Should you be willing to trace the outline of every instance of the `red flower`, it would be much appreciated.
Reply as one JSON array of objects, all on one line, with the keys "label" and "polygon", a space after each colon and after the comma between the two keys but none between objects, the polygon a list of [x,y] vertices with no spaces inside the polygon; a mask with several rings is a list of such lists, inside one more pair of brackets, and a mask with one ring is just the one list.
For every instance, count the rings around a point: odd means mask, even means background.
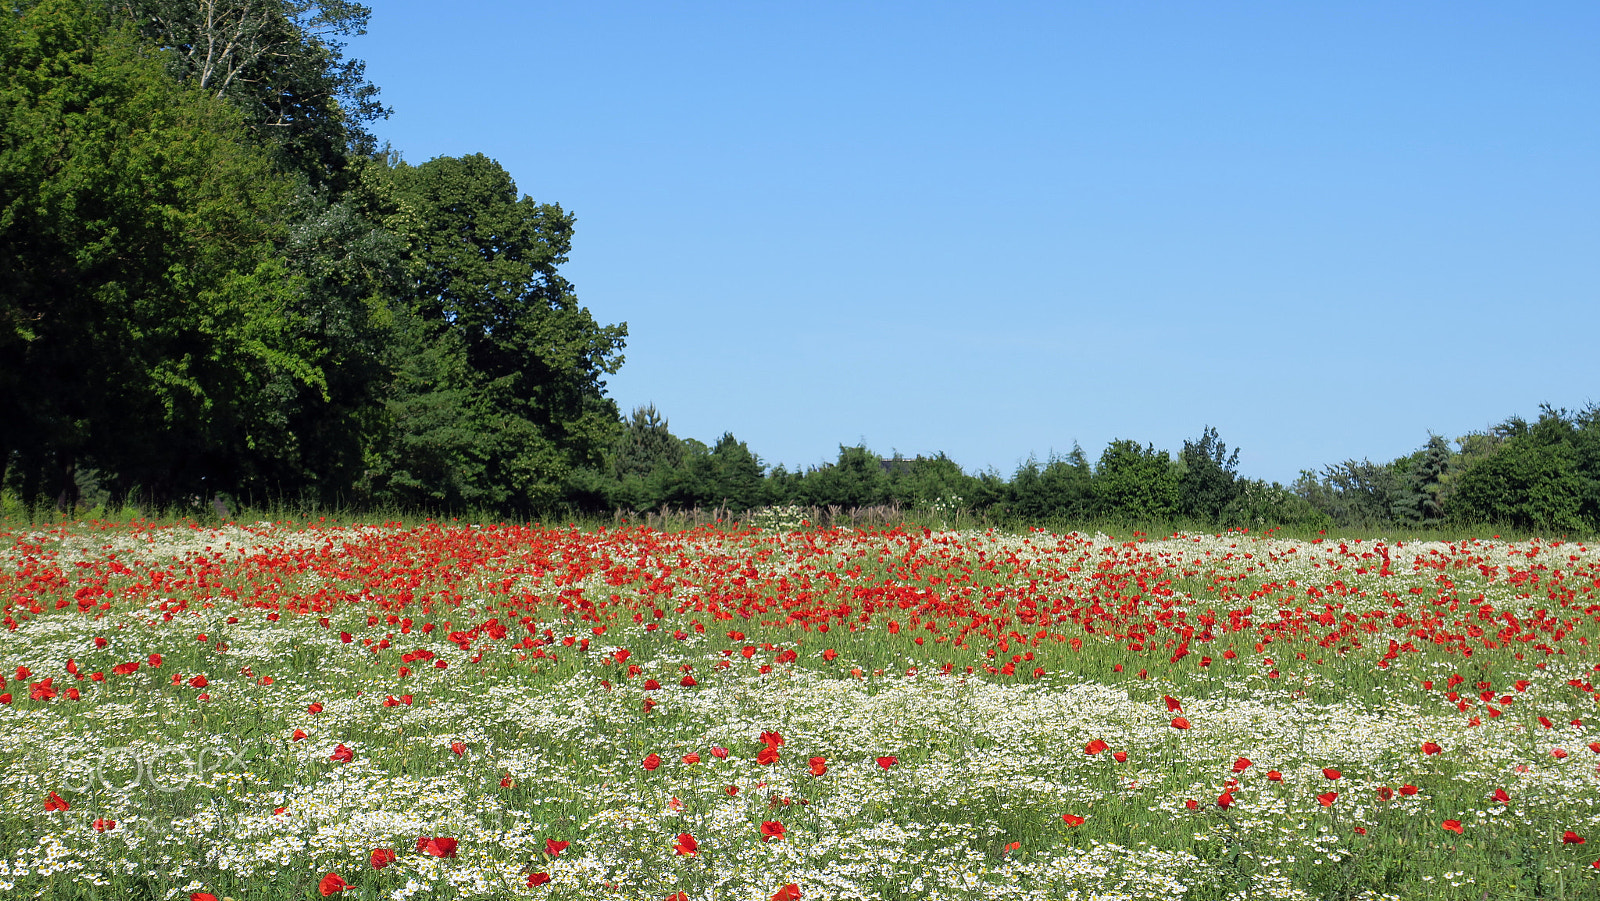
[{"label": "red flower", "polygon": [[448,858],[456,856],[458,840],[448,837],[441,837],[427,838],[418,838],[417,850],[422,853],[441,858]]},{"label": "red flower", "polygon": [[1386,786],[1376,789],[1376,794],[1379,800],[1386,801],[1391,800],[1394,796],[1394,790]]},{"label": "red flower", "polygon": [[1171,722],[1171,726],[1176,729],[1183,730],[1188,730],[1191,726],[1190,722],[1183,716],[1177,716]]},{"label": "red flower", "polygon": [[296,729],[291,737],[293,741],[300,741],[307,737],[307,733],[300,729]]},{"label": "red flower", "polygon": [[781,756],[774,745],[766,745],[757,753],[756,762],[761,765],[770,765],[776,763]]},{"label": "red flower", "polygon": [[760,740],[769,747],[776,748],[784,744],[784,740],[780,733],[770,731],[763,731],[760,736]]},{"label": "red flower", "polygon": [[1564,844],[1585,844],[1585,839],[1569,829],[1564,834],[1562,840]]},{"label": "red flower", "polygon": [[691,675],[684,675],[680,680],[680,686],[685,687],[694,687],[698,685],[697,680]]},{"label": "red flower", "polygon": [[1181,712],[1182,708],[1181,702],[1171,696],[1163,696],[1168,712]]},{"label": "red flower", "polygon": [[1458,820],[1448,819],[1443,821],[1442,828],[1447,831],[1451,831],[1458,834],[1463,834],[1463,828],[1462,823]]},{"label": "red flower", "polygon": [[148,666],[152,668],[157,668],[161,667],[163,660],[162,655],[158,653],[153,653],[148,656],[147,661]]},{"label": "red flower", "polygon": [[210,893],[200,892],[193,892],[190,896],[190,901],[218,901],[218,897]]},{"label": "red flower", "polygon": [[97,818],[92,824],[95,831],[101,833],[114,830],[116,827],[116,821],[111,819]]},{"label": "red flower", "polygon": [[1331,768],[1323,768],[1322,772],[1325,777],[1330,780],[1337,780],[1341,778],[1342,774],[1339,770]]},{"label": "red flower", "polygon": [[385,848],[377,848],[372,851],[370,855],[370,865],[375,870],[380,870],[397,861],[397,854],[393,849]]},{"label": "red flower", "polygon": [[686,832],[678,835],[674,846],[674,850],[677,855],[693,855],[698,853],[698,844],[692,834]]},{"label": "red flower", "polygon": [[1416,786],[1408,784],[1400,787],[1398,790],[1403,796],[1413,796],[1417,794],[1419,790]]},{"label": "red flower", "polygon": [[1226,809],[1232,806],[1236,802],[1231,791],[1225,791],[1218,797],[1217,804],[1218,808]]},{"label": "red flower", "polygon": [[537,872],[528,876],[527,881],[528,887],[535,887],[549,883],[551,879],[550,875],[546,872]]},{"label": "red flower", "polygon": [[343,762],[350,762],[353,758],[353,750],[340,743],[329,757],[330,761]]},{"label": "red flower", "polygon": [[1564,759],[1569,756],[1567,751],[1565,749],[1557,747],[1551,751],[1551,755],[1557,759]]},{"label": "red flower", "polygon": [[450,749],[453,753],[459,756],[464,755],[466,748],[465,744],[459,741],[453,741],[451,744]]},{"label": "red flower", "polygon": [[811,774],[815,777],[819,777],[825,774],[827,770],[824,757],[818,756],[809,758],[809,767]]},{"label": "red flower", "polygon": [[786,831],[784,825],[778,821],[764,821],[760,828],[764,841],[783,840]]},{"label": "red flower", "polygon": [[876,761],[880,768],[887,770],[897,763],[897,757],[893,756],[878,756]]},{"label": "red flower", "polygon": [[1326,807],[1330,807],[1338,797],[1338,793],[1329,791],[1318,795],[1317,799],[1322,806]]},{"label": "red flower", "polygon": [[772,896],[771,901],[797,901],[802,897],[802,893],[797,884],[791,883],[782,887]]},{"label": "red flower", "polygon": [[1252,761],[1247,758],[1241,756],[1233,763],[1232,770],[1235,773],[1241,773],[1246,769],[1252,765]]},{"label": "red flower", "polygon": [[70,809],[70,805],[56,793],[52,791],[50,791],[44,804],[44,809],[46,812],[65,811]]},{"label": "red flower", "polygon": [[700,763],[702,758],[697,752],[691,752],[683,755],[682,760],[684,764],[693,765]]},{"label": "red flower", "polygon": [[1269,770],[1267,774],[1266,774],[1269,781],[1278,782],[1282,781],[1283,777],[1280,771],[1274,770]]},{"label": "red flower", "polygon": [[319,881],[318,890],[325,897],[343,891],[351,886],[344,879],[335,873],[330,872]]},{"label": "red flower", "polygon": [[1493,799],[1503,804],[1509,804],[1510,798],[1507,792],[1502,788],[1496,789],[1492,796]]},{"label": "red flower", "polygon": [[729,756],[729,752],[726,748],[719,746],[713,746],[711,749],[711,754],[718,759],[725,759]]},{"label": "red flower", "polygon": [[552,857],[557,857],[571,844],[567,841],[562,841],[551,839],[546,839],[546,853]]},{"label": "red flower", "polygon": [[320,714],[324,709],[323,705],[319,702],[315,702],[310,704],[307,709],[310,714]]},{"label": "red flower", "polygon": [[1190,810],[1194,810],[1198,809],[1198,802],[1192,798],[1185,801],[1185,807]]},{"label": "red flower", "polygon": [[667,896],[662,901],[689,901],[689,896],[684,892],[681,891]]},{"label": "red flower", "polygon": [[1062,819],[1069,827],[1077,827],[1083,825],[1086,821],[1085,817],[1068,813],[1062,815]]},{"label": "red flower", "polygon": [[732,797],[737,795],[739,791],[739,786],[730,783],[725,790],[728,796]]},{"label": "red flower", "polygon": [[1125,751],[1119,750],[1113,753],[1113,758],[1119,763],[1125,763],[1128,758],[1128,753]]},{"label": "red flower", "polygon": [[1427,741],[1422,744],[1421,748],[1424,754],[1429,756],[1439,754],[1442,750],[1441,746],[1436,743],[1431,741]]},{"label": "red flower", "polygon": [[112,672],[116,675],[122,676],[129,675],[137,671],[140,666],[139,662],[126,662],[117,665],[112,668]]},{"label": "red flower", "polygon": [[508,774],[500,780],[500,786],[503,788],[511,788],[515,787],[515,780]]},{"label": "red flower", "polygon": [[652,752],[643,759],[642,764],[643,768],[648,771],[652,771],[658,768],[661,763],[661,759],[658,754]]},{"label": "red flower", "polygon": [[1087,755],[1094,755],[1102,752],[1108,749],[1109,745],[1101,739],[1094,739],[1087,743],[1084,750]]},{"label": "red flower", "polygon": [[830,662],[838,657],[838,653],[835,649],[829,648],[824,651],[822,655],[824,660]]}]

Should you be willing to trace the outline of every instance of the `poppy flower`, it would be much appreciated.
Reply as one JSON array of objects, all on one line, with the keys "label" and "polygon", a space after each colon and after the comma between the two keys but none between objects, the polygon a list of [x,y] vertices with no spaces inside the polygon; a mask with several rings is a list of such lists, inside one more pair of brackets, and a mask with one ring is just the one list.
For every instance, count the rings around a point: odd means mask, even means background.
[{"label": "poppy flower", "polygon": [[1171,722],[1171,726],[1176,729],[1181,730],[1188,730],[1191,726],[1190,722],[1183,716],[1177,716]]},{"label": "poppy flower", "polygon": [[664,897],[663,901],[689,901],[689,896],[684,892],[681,891]]},{"label": "poppy flower", "polygon": [[1496,789],[1492,796],[1497,802],[1504,804],[1509,804],[1510,798],[1508,793],[1502,788]]},{"label": "poppy flower", "polygon": [[1331,768],[1323,768],[1322,772],[1325,777],[1330,780],[1337,780],[1341,778],[1342,774],[1339,770]]},{"label": "poppy flower", "polygon": [[325,897],[343,891],[352,886],[336,873],[329,872],[319,881],[318,888],[319,892]]},{"label": "poppy flower", "polygon": [[763,731],[760,736],[760,740],[769,747],[776,748],[784,744],[784,740],[780,733],[772,731]]},{"label": "poppy flower", "polygon": [[1386,801],[1391,800],[1394,796],[1394,790],[1386,786],[1377,788],[1376,795],[1379,800]]},{"label": "poppy flower", "polygon": [[190,901],[218,901],[218,898],[214,894],[202,892],[193,892],[190,896]]},{"label": "poppy flower", "polygon": [[686,754],[681,758],[683,763],[690,765],[694,765],[700,763],[702,758],[697,752],[691,752]]},{"label": "poppy flower", "polygon": [[1463,828],[1462,824],[1459,820],[1447,819],[1441,824],[1443,829],[1447,831],[1451,831],[1457,834],[1463,834]]},{"label": "poppy flower", "polygon": [[725,790],[726,794],[731,797],[736,796],[739,791],[739,787],[734,784],[729,784]]},{"label": "poppy flower", "polygon": [[1586,840],[1571,830],[1566,830],[1562,840],[1564,844],[1584,844]]},{"label": "poppy flower", "polygon": [[1190,810],[1197,810],[1199,805],[1197,801],[1193,799],[1189,799],[1185,801],[1185,807]]},{"label": "poppy flower", "polygon": [[307,737],[307,733],[300,729],[296,729],[291,737],[293,741],[300,741]]},{"label": "poppy flower", "polygon": [[92,823],[93,828],[96,832],[101,833],[114,830],[116,827],[116,821],[111,819],[98,818]]},{"label": "poppy flower", "polygon": [[307,707],[308,712],[312,714],[320,714],[324,709],[323,705],[319,702],[315,702]]},{"label": "poppy flower", "polygon": [[1326,807],[1330,807],[1338,797],[1338,793],[1329,791],[1318,795],[1317,799],[1322,806]]},{"label": "poppy flower", "polygon": [[1416,795],[1419,791],[1418,787],[1408,784],[1400,787],[1398,790],[1400,794],[1408,797]]},{"label": "poppy flower", "polygon": [[1225,791],[1218,797],[1217,806],[1223,809],[1227,809],[1235,803],[1234,797],[1231,791]]},{"label": "poppy flower", "polygon": [[1436,743],[1431,741],[1427,741],[1422,744],[1421,748],[1423,753],[1429,756],[1438,754],[1442,752],[1441,746]]},{"label": "poppy flower", "polygon": [[393,849],[383,848],[377,848],[372,851],[370,855],[370,865],[375,870],[380,870],[397,861],[397,857],[396,853]]},{"label": "poppy flower", "polygon": [[1125,751],[1119,750],[1113,753],[1113,757],[1117,763],[1125,763],[1128,759],[1128,753]]},{"label": "poppy flower", "polygon": [[654,771],[661,765],[661,759],[659,755],[652,752],[643,759],[642,766],[646,771]]},{"label": "poppy flower", "polygon": [[680,680],[680,686],[685,687],[696,687],[698,684],[697,680],[691,675],[684,675]]},{"label": "poppy flower", "polygon": [[756,757],[756,762],[760,765],[770,765],[775,763],[780,759],[780,755],[775,746],[769,745],[765,745],[758,753]]},{"label": "poppy flower", "polygon": [[1109,745],[1101,739],[1094,739],[1087,743],[1084,750],[1087,755],[1093,755],[1098,754],[1108,749]]},{"label": "poppy flower", "polygon": [[1568,756],[1568,753],[1565,749],[1557,747],[1551,751],[1551,756],[1557,759],[1564,759]]},{"label": "poppy flower", "polygon": [[811,774],[815,777],[819,777],[825,774],[827,770],[824,757],[817,756],[809,758],[809,767]]},{"label": "poppy flower", "polygon": [[887,770],[897,763],[897,757],[893,756],[880,756],[875,759],[880,768]]},{"label": "poppy flower", "polygon": [[515,780],[508,774],[500,780],[500,787],[505,788],[511,788],[515,787]]},{"label": "poppy flower", "polygon": [[824,651],[822,655],[824,660],[830,662],[838,657],[838,653],[835,649],[829,648]]},{"label": "poppy flower", "polygon": [[675,854],[680,855],[695,855],[698,851],[698,844],[692,834],[686,832],[678,835],[674,847]]},{"label": "poppy flower", "polygon": [[329,760],[337,762],[350,762],[353,758],[353,750],[340,743],[329,757]]},{"label": "poppy flower", "polygon": [[459,756],[464,755],[466,748],[465,744],[459,741],[455,741],[451,743],[450,750],[455,754]]},{"label": "poppy flower", "polygon": [[760,829],[764,841],[783,840],[785,833],[785,827],[780,821],[764,821],[761,826]]},{"label": "poppy flower", "polygon": [[1238,757],[1231,768],[1234,773],[1241,773],[1252,765],[1252,761],[1245,757]]},{"label": "poppy flower", "polygon": [[538,872],[529,875],[526,883],[528,887],[535,887],[549,883],[551,878],[548,872]]},{"label": "poppy flower", "polygon": [[791,883],[782,887],[772,896],[771,901],[797,901],[802,897],[802,893],[797,884]]},{"label": "poppy flower", "polygon": [[430,838],[424,837],[418,839],[417,851],[434,857],[445,858],[455,857],[458,846],[458,840],[448,837],[438,837]]},{"label": "poppy flower", "polygon": [[44,803],[44,808],[45,812],[65,811],[70,809],[70,805],[56,793],[52,791],[50,791]]},{"label": "poppy flower", "polygon": [[557,857],[571,844],[567,841],[563,841],[551,839],[546,839],[546,853],[552,857]]},{"label": "poppy flower", "polygon": [[1181,702],[1171,696],[1163,696],[1168,712],[1181,712],[1182,708]]},{"label": "poppy flower", "polygon": [[718,759],[726,759],[729,755],[728,749],[720,746],[713,746],[711,749],[711,754]]},{"label": "poppy flower", "polygon": [[1086,817],[1076,815],[1068,813],[1062,815],[1062,819],[1069,827],[1077,827],[1083,825],[1086,821]]},{"label": "poppy flower", "polygon": [[1283,780],[1283,776],[1281,772],[1276,770],[1269,770],[1266,775],[1269,781],[1280,782]]}]

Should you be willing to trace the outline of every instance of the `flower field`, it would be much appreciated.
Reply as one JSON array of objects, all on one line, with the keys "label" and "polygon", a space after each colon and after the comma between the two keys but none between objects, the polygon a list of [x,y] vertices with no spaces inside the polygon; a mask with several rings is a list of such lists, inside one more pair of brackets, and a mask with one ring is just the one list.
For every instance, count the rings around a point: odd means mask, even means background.
[{"label": "flower field", "polygon": [[883,899],[1519,899],[1600,897],[1600,552],[1574,543],[1302,541],[1249,534],[1135,536],[707,528],[678,533],[524,527],[263,525],[219,527],[89,524],[51,532],[0,531],[0,897],[57,899],[566,898],[731,901]]}]

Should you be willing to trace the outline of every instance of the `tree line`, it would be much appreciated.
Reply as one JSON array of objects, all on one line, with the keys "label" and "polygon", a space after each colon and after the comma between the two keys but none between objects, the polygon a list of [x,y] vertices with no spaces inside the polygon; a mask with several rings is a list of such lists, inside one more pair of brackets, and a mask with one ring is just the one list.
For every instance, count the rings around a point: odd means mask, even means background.
[{"label": "tree line", "polygon": [[1450,442],[1435,436],[1414,454],[1386,463],[1347,461],[1283,485],[1239,476],[1237,458],[1209,427],[1174,454],[1129,440],[1112,441],[1093,462],[1081,449],[999,473],[970,474],[944,455],[884,459],[864,447],[841,447],[835,462],[801,471],[769,466],[730,433],[710,445],[674,435],[652,406],[621,416],[603,381],[621,366],[627,325],[598,322],[560,273],[573,241],[573,215],[522,193],[501,165],[480,153],[411,164],[368,130],[389,111],[342,40],[364,32],[371,10],[349,0],[11,0],[0,22],[0,491],[13,501],[67,510],[89,506],[200,509],[214,502],[510,517],[715,506],[737,511],[785,505],[955,510],[1008,523],[1183,522],[1213,526],[1498,523],[1532,529],[1593,532],[1600,524],[1600,414],[1545,409],[1534,423],[1515,419]]},{"label": "tree line", "polygon": [[575,506],[592,511],[719,506],[735,512],[780,505],[855,508],[889,504],[909,510],[963,512],[1001,524],[1068,525],[1096,522],[1186,524],[1209,528],[1281,526],[1363,528],[1498,525],[1529,530],[1590,534],[1600,530],[1600,406],[1574,412],[1545,407],[1534,423],[1513,417],[1494,427],[1449,441],[1435,434],[1415,453],[1384,463],[1351,460],[1302,474],[1289,486],[1240,475],[1237,449],[1230,450],[1211,426],[1173,453],[1125,439],[1111,441],[1093,463],[1081,448],[1044,460],[1028,459],[1007,478],[994,471],[971,475],[944,455],[884,458],[863,447],[841,447],[835,462],[801,471],[765,467],[744,443],[727,433],[713,446],[673,436],[665,418],[651,405],[634,410],[602,467],[578,472],[571,499]]}]

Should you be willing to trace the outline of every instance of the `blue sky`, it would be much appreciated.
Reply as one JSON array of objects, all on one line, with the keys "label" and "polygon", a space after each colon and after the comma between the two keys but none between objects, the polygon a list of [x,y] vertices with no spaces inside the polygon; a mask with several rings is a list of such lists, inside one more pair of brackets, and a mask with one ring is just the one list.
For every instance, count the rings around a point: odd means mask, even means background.
[{"label": "blue sky", "polygon": [[575,249],[564,271],[598,321],[629,323],[626,363],[607,387],[624,411],[653,401],[678,435],[710,442],[729,430],[769,462],[803,467],[833,460],[841,443],[909,454],[945,452],[972,473],[1082,446],[1092,459],[1117,437],[1177,450],[1209,424],[1240,454],[1243,474],[1277,481],[1348,458],[1392,459],[1422,446],[1431,431],[1451,438],[1539,408],[1600,402],[1600,223],[1600,5],[1589,3],[1254,3],[526,2],[374,2],[370,32],[350,43],[395,114],[374,129],[410,161],[480,152],[503,163],[523,192],[576,213]]}]

